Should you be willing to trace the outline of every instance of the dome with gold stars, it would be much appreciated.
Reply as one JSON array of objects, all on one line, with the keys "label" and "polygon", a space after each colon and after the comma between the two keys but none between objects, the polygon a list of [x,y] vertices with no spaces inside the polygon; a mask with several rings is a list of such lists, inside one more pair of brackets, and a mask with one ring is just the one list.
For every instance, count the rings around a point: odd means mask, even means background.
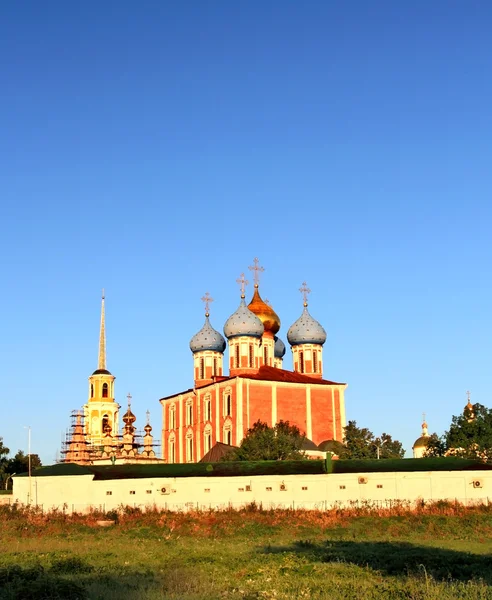
[{"label": "dome with gold stars", "polygon": [[270,306],[263,301],[258,290],[258,285],[255,285],[253,297],[247,308],[258,317],[264,326],[264,331],[272,333],[274,335],[280,330],[280,319],[271,306]]}]

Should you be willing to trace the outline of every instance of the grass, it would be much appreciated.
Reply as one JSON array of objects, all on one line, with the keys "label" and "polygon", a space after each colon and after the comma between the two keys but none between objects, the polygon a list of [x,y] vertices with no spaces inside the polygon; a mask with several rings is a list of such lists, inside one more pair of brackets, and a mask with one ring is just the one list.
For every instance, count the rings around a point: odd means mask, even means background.
[{"label": "grass", "polygon": [[47,515],[35,510],[0,507],[0,600],[91,600],[156,600],[273,599],[277,600],[318,599],[454,599],[475,600],[492,598],[492,507],[464,507],[453,504],[439,503],[412,511],[401,504],[385,510],[364,506],[323,512],[307,511],[264,511],[253,506],[241,511],[172,513],[126,509],[104,516],[115,520],[115,525],[104,529],[96,524],[101,514],[69,515],[57,512]]}]

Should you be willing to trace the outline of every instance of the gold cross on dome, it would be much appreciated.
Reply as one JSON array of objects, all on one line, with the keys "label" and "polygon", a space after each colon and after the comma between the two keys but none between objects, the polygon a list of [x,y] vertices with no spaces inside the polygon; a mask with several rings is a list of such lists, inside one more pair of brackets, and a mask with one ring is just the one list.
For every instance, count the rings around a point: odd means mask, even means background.
[{"label": "gold cross on dome", "polygon": [[248,267],[249,270],[254,271],[254,283],[255,287],[258,287],[259,283],[259,274],[260,272],[264,272],[265,269],[263,267],[259,266],[259,260],[256,256],[253,261],[254,265]]},{"label": "gold cross on dome", "polygon": [[131,404],[132,397],[130,393],[128,393],[127,398],[128,404],[128,408],[130,408]]},{"label": "gold cross on dome", "polygon": [[148,409],[146,412],[147,422],[147,424],[150,424],[150,412]]},{"label": "gold cross on dome", "polygon": [[427,422],[426,421],[426,414],[424,411],[422,414],[423,423]]},{"label": "gold cross on dome", "polygon": [[300,287],[299,290],[302,293],[303,297],[304,306],[307,306],[308,304],[307,299],[308,301],[308,294],[312,292],[311,291],[307,286],[307,283],[303,281],[301,289]]},{"label": "gold cross on dome", "polygon": [[245,279],[245,275],[243,272],[240,276],[236,281],[240,286],[241,294],[243,298],[245,294],[245,286],[248,285],[249,282]]},{"label": "gold cross on dome", "polygon": [[200,299],[205,303],[205,313],[207,317],[209,314],[209,304],[215,300],[210,296],[209,292],[206,292],[204,296]]},{"label": "gold cross on dome", "polygon": [[467,396],[468,403],[470,403],[471,392],[469,391],[466,392]]}]

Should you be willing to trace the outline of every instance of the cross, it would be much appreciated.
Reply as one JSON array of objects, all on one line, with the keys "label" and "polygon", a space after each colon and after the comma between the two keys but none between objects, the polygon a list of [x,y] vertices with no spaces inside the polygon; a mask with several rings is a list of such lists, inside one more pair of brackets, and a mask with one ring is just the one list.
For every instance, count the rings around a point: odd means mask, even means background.
[{"label": "cross", "polygon": [[244,297],[245,293],[245,286],[248,285],[249,282],[245,279],[245,277],[244,273],[242,273],[239,279],[236,280],[236,281],[239,285],[240,283],[241,297]]},{"label": "cross", "polygon": [[105,298],[105,290],[103,287],[102,292],[102,300],[106,299]]},{"label": "cross", "polygon": [[307,300],[308,298],[308,294],[312,292],[311,291],[307,286],[307,283],[303,281],[301,289],[300,287],[299,290],[302,293],[303,297],[304,305],[306,308],[308,304]]},{"label": "cross", "polygon": [[128,408],[130,408],[131,404],[132,397],[130,393],[128,393],[127,398],[128,404]]},{"label": "cross", "polygon": [[150,422],[150,412],[148,409],[146,412],[147,422],[148,425]]},{"label": "cross", "polygon": [[264,300],[265,304],[270,305],[270,303],[269,299],[266,299]]},{"label": "cross", "polygon": [[427,422],[426,421],[426,413],[424,412],[422,413],[423,423]]},{"label": "cross", "polygon": [[255,265],[247,267],[249,270],[254,271],[254,286],[258,288],[259,282],[259,274],[260,272],[264,272],[265,269],[263,267],[259,266],[259,260],[256,256],[253,261]]},{"label": "cross", "polygon": [[205,314],[208,318],[209,314],[209,304],[215,300],[210,296],[209,292],[206,292],[204,296],[200,299],[205,303]]},{"label": "cross", "polygon": [[470,399],[471,393],[472,392],[468,391],[466,392],[467,396],[468,403],[470,403]]}]

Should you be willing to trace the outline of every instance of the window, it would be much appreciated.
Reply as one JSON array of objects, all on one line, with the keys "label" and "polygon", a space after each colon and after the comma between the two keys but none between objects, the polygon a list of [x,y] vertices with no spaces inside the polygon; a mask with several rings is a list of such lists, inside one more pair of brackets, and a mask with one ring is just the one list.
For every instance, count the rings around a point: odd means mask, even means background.
[{"label": "window", "polygon": [[238,488],[239,493],[240,492],[244,492],[244,490],[245,492],[244,487],[240,487],[242,488]]},{"label": "window", "polygon": [[204,491],[206,493],[210,493],[210,488],[205,488]]},{"label": "window", "polygon": [[186,408],[186,424],[189,426],[193,424],[193,404],[191,399],[187,401]]},{"label": "window", "polygon": [[205,421],[211,421],[211,401],[210,397],[206,397],[204,403],[204,413]]},{"label": "window", "polygon": [[91,398],[95,397],[94,396],[94,386],[95,385],[91,384]]},{"label": "window", "polygon": [[254,366],[254,348],[253,344],[250,344],[249,347],[249,367],[253,368]]},{"label": "window", "polygon": [[212,441],[212,437],[211,430],[205,430],[204,435],[204,446],[205,452],[207,452],[211,449]]},{"label": "window", "polygon": [[231,430],[227,430],[226,432],[226,436],[225,441],[226,439],[226,444],[231,445],[232,445],[232,434]]},{"label": "window", "polygon": [[106,383],[104,383],[102,387],[102,396],[103,398],[107,398],[108,396],[108,384]]},{"label": "window", "polygon": [[304,373],[304,356],[303,351],[299,351],[299,369],[300,373]]},{"label": "window", "polygon": [[214,358],[213,361],[213,375],[216,376],[218,375],[217,368],[217,358]]},{"label": "window", "polygon": [[112,432],[111,431],[111,426],[110,428],[109,418],[107,414],[105,414],[102,419],[101,425],[101,429],[102,433]]},{"label": "window", "polygon": [[231,416],[232,412],[232,409],[231,394],[227,392],[224,398],[224,416]]},{"label": "window", "polygon": [[377,488],[380,489],[384,488],[383,487],[383,485],[381,484],[377,484]]},{"label": "window", "polygon": [[204,379],[204,372],[205,374],[204,365],[204,358],[200,358],[199,363],[199,379]]},{"label": "window", "polygon": [[302,489],[302,491],[307,491],[308,489],[308,487],[307,486],[303,486]]},{"label": "window", "polygon": [[173,438],[169,440],[168,457],[168,462],[171,463],[175,463],[175,442],[174,438]]},{"label": "window", "polygon": [[131,495],[135,495],[137,493],[133,490],[132,490],[128,493]]},{"label": "window", "polygon": [[266,346],[264,346],[264,364],[267,365],[268,365],[268,347]]},{"label": "window", "polygon": [[318,372],[318,366],[317,351],[315,350],[313,350],[313,372],[316,373]]},{"label": "window", "polygon": [[193,460],[193,439],[191,435],[187,436],[186,444],[187,452],[187,462],[192,462]]},{"label": "window", "polygon": [[148,494],[152,494],[152,490],[146,490],[147,495]]},{"label": "window", "polygon": [[266,487],[266,491],[272,492],[270,491],[272,491],[272,487]]},{"label": "window", "polygon": [[346,486],[345,485],[341,485],[340,484],[339,489],[346,489]]},{"label": "window", "polygon": [[239,345],[238,343],[235,347],[235,356],[236,368],[240,368],[240,350]]},{"label": "window", "polygon": [[110,496],[111,494],[112,496],[112,491],[106,491],[106,495]]},{"label": "window", "polygon": [[172,430],[176,428],[176,408],[174,404],[172,404],[169,409],[169,429]]}]

